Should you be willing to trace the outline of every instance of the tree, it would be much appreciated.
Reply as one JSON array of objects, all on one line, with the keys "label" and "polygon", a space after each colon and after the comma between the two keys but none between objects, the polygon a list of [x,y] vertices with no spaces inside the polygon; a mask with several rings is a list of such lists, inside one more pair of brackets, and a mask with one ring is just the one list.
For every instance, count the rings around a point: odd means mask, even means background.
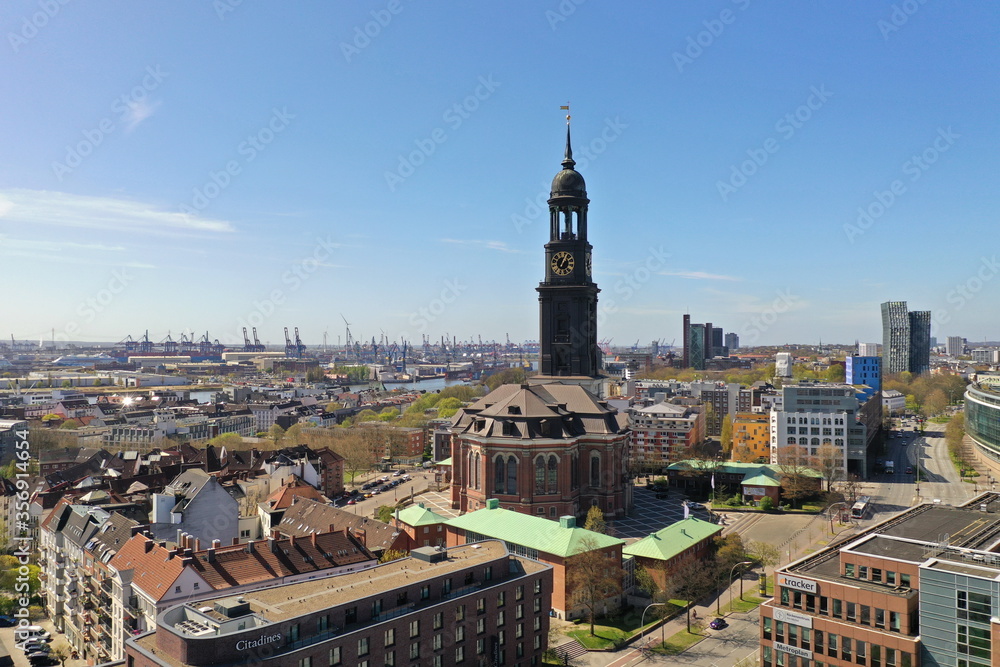
[{"label": "tree", "polygon": [[375,454],[357,430],[352,429],[332,443],[332,449],[345,459],[345,471],[350,477],[349,483],[353,484],[357,474],[366,473],[374,467],[376,460]]},{"label": "tree", "polygon": [[721,446],[724,452],[729,452],[732,446],[733,430],[733,418],[727,415],[724,415],[722,421],[721,433],[720,438]]},{"label": "tree", "polygon": [[49,655],[51,658],[56,660],[61,664],[59,665],[64,665],[66,660],[70,659],[70,654],[66,647],[60,646],[50,651]]},{"label": "tree", "polygon": [[285,431],[279,424],[272,424],[267,433],[267,437],[273,441],[274,447],[277,447],[285,435]]},{"label": "tree", "polygon": [[237,433],[231,432],[222,434],[208,440],[206,444],[214,446],[218,448],[225,447],[229,450],[243,449],[244,445],[244,439]]},{"label": "tree", "polygon": [[408,552],[392,549],[388,549],[383,553],[378,562],[381,564],[404,558],[408,556]]},{"label": "tree", "polygon": [[734,446],[731,455],[731,460],[738,462],[748,463],[752,463],[758,458],[749,445],[749,444],[741,442]]},{"label": "tree", "polygon": [[382,505],[376,509],[375,517],[380,521],[389,524],[393,518],[395,510],[394,506]]},{"label": "tree", "polygon": [[740,535],[736,533],[732,533],[724,537],[719,537],[715,538],[715,557],[717,564],[720,569],[728,572],[735,564],[747,560],[748,554],[745,546]]},{"label": "tree", "polygon": [[845,376],[846,370],[844,365],[837,363],[839,364],[831,364],[823,374],[823,379],[828,382],[835,382],[839,383],[845,381]]},{"label": "tree", "polygon": [[293,445],[299,444],[302,439],[303,423],[296,423],[288,428],[282,439]]},{"label": "tree", "polygon": [[394,421],[400,416],[400,411],[396,408],[390,407],[386,407],[380,412],[378,417],[379,421],[385,422],[389,422]]},{"label": "tree", "polygon": [[378,413],[371,409],[364,409],[355,416],[355,422],[359,423],[369,421],[379,421]]},{"label": "tree", "polygon": [[452,417],[463,405],[463,401],[454,397],[441,399],[437,404],[438,410],[438,417],[443,419]]},{"label": "tree", "polygon": [[333,401],[328,403],[325,407],[325,412],[330,413],[344,408],[343,403]]},{"label": "tree", "polygon": [[514,367],[501,370],[486,377],[482,382],[492,391],[504,384],[523,384],[526,382],[527,374],[524,368],[520,367]]},{"label": "tree", "polygon": [[754,560],[763,568],[772,568],[777,565],[780,559],[780,551],[777,546],[767,542],[757,541],[749,541],[746,546],[746,552],[750,559]]},{"label": "tree", "polygon": [[606,524],[604,514],[598,505],[592,505],[588,511],[584,526],[584,529],[604,534],[606,533]]},{"label": "tree", "polygon": [[926,417],[935,416],[944,412],[948,404],[948,397],[942,389],[933,389],[927,396],[922,407],[922,411]]},{"label": "tree", "polygon": [[571,597],[576,602],[587,609],[590,626],[590,635],[594,635],[595,620],[599,607],[609,598],[621,593],[621,570],[617,571],[612,565],[615,561],[608,557],[592,537],[582,539],[577,553],[569,558],[567,564],[567,582]]},{"label": "tree", "polygon": [[826,484],[826,490],[830,491],[834,482],[838,481],[844,476],[844,453],[842,449],[828,442],[819,447],[815,459],[815,463],[818,470],[821,474]]},{"label": "tree", "polygon": [[846,478],[841,486],[842,493],[845,499],[849,501],[852,505],[854,503],[859,495],[862,488],[862,482],[857,475],[853,475]]},{"label": "tree", "polygon": [[778,465],[782,475],[781,483],[782,487],[782,495],[794,502],[813,495],[815,491],[813,480],[809,473],[814,471],[811,466],[813,462],[809,455],[807,447],[788,445],[778,449]]},{"label": "tree", "polygon": [[672,572],[668,581],[666,594],[671,598],[675,598],[685,601],[685,609],[688,633],[691,631],[691,624],[690,611],[696,601],[700,599],[713,589],[716,583],[714,568],[705,566],[703,561],[691,558],[685,561]]},{"label": "tree", "polygon": [[326,381],[326,375],[324,369],[318,366],[313,368],[308,369],[305,376],[306,382],[316,383]]},{"label": "tree", "polygon": [[74,430],[78,429],[82,425],[80,421],[76,419],[71,419],[66,420],[61,424],[59,428],[65,430]]}]

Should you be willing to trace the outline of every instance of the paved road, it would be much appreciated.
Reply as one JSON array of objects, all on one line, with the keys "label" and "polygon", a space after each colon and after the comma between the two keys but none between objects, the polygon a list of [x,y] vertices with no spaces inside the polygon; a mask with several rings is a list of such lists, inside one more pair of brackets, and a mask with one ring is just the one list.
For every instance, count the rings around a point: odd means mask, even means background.
[{"label": "paved road", "polygon": [[[871,480],[862,487],[862,493],[872,495],[876,513],[871,518],[860,523],[865,526],[883,520],[920,502],[931,502],[936,499],[943,504],[959,505],[974,496],[977,489],[976,485],[962,482],[950,459],[944,438],[943,425],[929,423],[924,434],[904,430],[902,437],[890,438],[886,459],[895,461],[897,471],[892,475],[873,475]],[[913,474],[905,474],[906,467],[913,468]],[[979,492],[984,490],[980,484]]]}]

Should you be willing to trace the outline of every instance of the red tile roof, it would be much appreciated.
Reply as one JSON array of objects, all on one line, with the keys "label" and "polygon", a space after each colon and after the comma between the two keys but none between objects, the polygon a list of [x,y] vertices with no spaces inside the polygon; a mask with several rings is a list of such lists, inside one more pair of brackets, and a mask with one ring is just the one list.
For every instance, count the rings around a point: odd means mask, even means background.
[{"label": "red tile roof", "polygon": [[216,591],[351,565],[360,565],[374,561],[375,557],[358,539],[346,532],[328,532],[307,537],[258,541],[251,546],[244,544],[197,551],[166,548],[142,534],[136,535],[111,559],[110,566],[119,570],[133,570],[132,583],[158,601],[170,591],[173,583],[187,567],[196,573]]}]

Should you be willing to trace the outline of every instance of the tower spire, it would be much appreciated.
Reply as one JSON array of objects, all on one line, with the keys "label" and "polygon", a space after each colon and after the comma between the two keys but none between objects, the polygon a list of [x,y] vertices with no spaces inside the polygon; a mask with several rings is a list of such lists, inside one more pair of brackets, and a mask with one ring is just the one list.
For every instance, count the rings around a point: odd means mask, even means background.
[{"label": "tower spire", "polygon": [[[576,164],[573,158],[572,152],[570,127],[571,115],[567,112],[566,119],[567,130],[566,145],[564,159],[561,163],[564,169],[572,169]],[[569,111],[569,105],[559,107],[563,110]]]}]

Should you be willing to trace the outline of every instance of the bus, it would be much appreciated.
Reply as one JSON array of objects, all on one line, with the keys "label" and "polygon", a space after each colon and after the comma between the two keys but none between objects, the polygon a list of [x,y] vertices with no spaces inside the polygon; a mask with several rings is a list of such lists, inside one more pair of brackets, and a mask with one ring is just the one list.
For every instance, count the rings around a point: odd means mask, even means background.
[{"label": "bus", "polygon": [[861,519],[866,518],[871,504],[871,500],[870,496],[860,496],[852,507],[851,512],[852,519]]}]

